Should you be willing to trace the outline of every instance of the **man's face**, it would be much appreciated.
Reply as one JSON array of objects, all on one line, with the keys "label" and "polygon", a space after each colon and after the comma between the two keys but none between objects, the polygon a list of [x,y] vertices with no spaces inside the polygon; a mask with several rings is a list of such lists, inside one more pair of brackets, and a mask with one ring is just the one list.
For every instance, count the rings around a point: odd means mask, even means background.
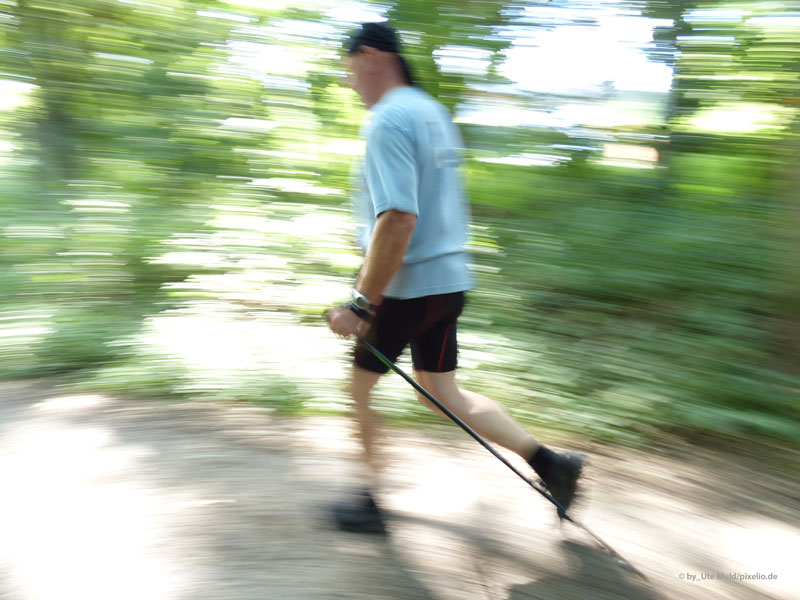
[{"label": "man's face", "polygon": [[347,56],[348,75],[347,80],[348,86],[357,93],[366,105],[368,93],[367,88],[369,64],[368,57],[360,48],[359,50]]},{"label": "man's face", "polygon": [[383,76],[389,67],[390,61],[395,55],[387,52],[383,52],[368,46],[361,46],[356,52],[347,56],[349,74],[348,81],[349,86],[359,95],[365,106],[369,109],[379,100],[383,91],[382,86],[386,84],[382,83]]}]

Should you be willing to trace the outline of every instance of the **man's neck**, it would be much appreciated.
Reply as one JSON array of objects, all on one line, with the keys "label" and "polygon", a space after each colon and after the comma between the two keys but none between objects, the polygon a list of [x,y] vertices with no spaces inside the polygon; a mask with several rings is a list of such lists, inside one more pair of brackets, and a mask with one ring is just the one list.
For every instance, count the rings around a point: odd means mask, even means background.
[{"label": "man's neck", "polygon": [[412,87],[403,81],[391,80],[393,81],[387,81],[386,84],[378,88],[376,95],[376,100],[368,107],[370,110],[383,99],[386,94],[395,89],[402,87]]}]

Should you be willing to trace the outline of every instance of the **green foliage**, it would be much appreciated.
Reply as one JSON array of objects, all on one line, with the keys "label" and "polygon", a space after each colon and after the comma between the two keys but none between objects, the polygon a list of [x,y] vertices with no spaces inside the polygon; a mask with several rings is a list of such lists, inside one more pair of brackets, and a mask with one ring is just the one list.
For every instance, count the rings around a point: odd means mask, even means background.
[{"label": "green foliage", "polygon": [[[342,86],[341,42],[353,25],[333,18],[337,3],[286,3],[281,8],[257,9],[248,3],[176,0],[164,3],[74,2],[0,2],[0,81],[32,85],[0,113],[0,195],[0,376],[66,375],[76,385],[147,397],[201,398],[254,402],[288,413],[340,409],[347,354],[330,336],[317,335],[320,311],[345,296],[361,259],[353,248],[349,213],[350,171],[364,114],[354,93]],[[631,444],[648,444],[666,432],[689,436],[772,438],[795,444],[800,441],[797,360],[800,318],[797,307],[798,143],[797,29],[758,19],[780,12],[778,5],[750,6],[721,18],[708,6],[674,0],[642,3],[647,15],[675,21],[658,32],[650,54],[675,68],[671,93],[630,98],[613,90],[532,94],[507,87],[497,68],[519,28],[552,29],[554,24],[533,22],[520,2],[400,0],[384,10],[403,36],[405,48],[421,85],[457,113],[464,105],[552,112],[567,102],[626,111],[633,100],[647,105],[641,124],[571,128],[465,125],[466,179],[474,216],[472,248],[479,282],[460,326],[463,377],[469,386],[489,392],[530,424]],[[388,384],[378,405],[386,416],[416,422],[433,419],[402,384]],[[485,73],[443,69],[436,58],[454,47],[488,57]],[[619,146],[639,157],[622,166],[604,158]]]}]

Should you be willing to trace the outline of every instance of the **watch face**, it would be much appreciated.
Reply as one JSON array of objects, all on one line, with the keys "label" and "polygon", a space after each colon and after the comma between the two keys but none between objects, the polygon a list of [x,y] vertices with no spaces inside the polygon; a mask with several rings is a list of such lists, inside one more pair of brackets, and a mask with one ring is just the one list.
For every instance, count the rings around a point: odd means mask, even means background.
[{"label": "watch face", "polygon": [[363,295],[359,295],[354,298],[354,302],[358,308],[367,309],[371,306],[369,302]]}]

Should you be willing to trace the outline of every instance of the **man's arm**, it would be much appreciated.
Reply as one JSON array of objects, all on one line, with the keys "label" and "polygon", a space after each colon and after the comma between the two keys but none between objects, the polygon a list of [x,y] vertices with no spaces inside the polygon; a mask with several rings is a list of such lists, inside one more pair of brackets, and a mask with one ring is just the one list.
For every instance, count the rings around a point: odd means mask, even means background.
[{"label": "man's arm", "polygon": [[383,299],[383,292],[402,264],[403,259],[408,249],[411,237],[417,222],[417,216],[413,214],[389,209],[378,216],[372,235],[369,249],[363,266],[354,287],[374,305],[380,305]]},{"label": "man's arm", "polygon": [[[375,127],[367,142],[367,152],[365,158],[365,178],[377,216],[365,261],[354,287],[361,294],[373,305],[382,304],[384,291],[401,266],[417,221],[417,191],[418,187],[414,145],[408,132],[393,126]],[[327,316],[331,330],[338,335],[345,337],[364,334],[368,323],[347,306],[330,311]]]},{"label": "man's arm", "polygon": [[[411,236],[416,225],[417,215],[394,210],[389,210],[379,214],[373,232],[367,257],[354,287],[374,305],[382,303],[384,290],[400,267],[408,249]],[[325,314],[331,330],[338,335],[345,337],[355,334],[360,335],[365,332],[366,323],[345,305]]]}]

